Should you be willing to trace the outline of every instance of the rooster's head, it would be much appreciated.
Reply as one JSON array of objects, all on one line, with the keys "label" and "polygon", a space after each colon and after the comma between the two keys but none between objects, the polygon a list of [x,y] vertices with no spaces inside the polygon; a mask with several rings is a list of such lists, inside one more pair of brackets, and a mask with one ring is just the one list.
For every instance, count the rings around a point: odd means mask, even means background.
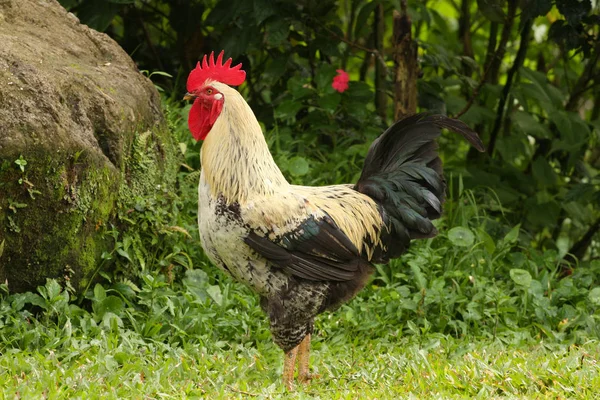
[{"label": "rooster's head", "polygon": [[188,119],[188,125],[193,137],[197,140],[204,140],[212,128],[223,108],[225,96],[219,88],[219,83],[227,85],[237,86],[242,84],[245,80],[246,75],[245,71],[241,70],[242,64],[231,67],[232,60],[230,57],[223,65],[223,57],[224,51],[220,52],[215,63],[214,52],[211,52],[210,57],[204,56],[201,64],[199,61],[197,66],[190,74],[187,81],[187,89],[188,93],[184,96],[184,100],[194,100]]}]

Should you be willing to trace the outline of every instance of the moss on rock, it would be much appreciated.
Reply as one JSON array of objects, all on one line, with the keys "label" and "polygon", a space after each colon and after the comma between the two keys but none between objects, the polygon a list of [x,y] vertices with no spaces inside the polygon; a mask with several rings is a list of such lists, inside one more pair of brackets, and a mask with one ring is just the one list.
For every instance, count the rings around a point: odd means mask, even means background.
[{"label": "moss on rock", "polygon": [[0,175],[0,179],[3,183],[3,193],[0,199],[0,221],[3,225],[5,246],[0,273],[1,279],[8,279],[11,290],[21,290],[31,288],[44,282],[46,277],[60,277],[73,281],[76,285],[95,268],[96,261],[103,246],[102,237],[96,234],[97,227],[110,218],[115,205],[118,188],[118,175],[95,156],[82,153],[64,151],[50,156],[44,151],[29,150],[12,158],[27,160],[23,172],[15,164],[5,163]]},{"label": "moss on rock", "polygon": [[126,207],[137,197],[149,195],[159,185],[173,185],[178,164],[176,152],[162,115],[159,96],[151,82],[140,73],[125,52],[111,39],[82,25],[55,1],[5,0],[0,5],[3,21],[0,25],[0,156],[0,243],[4,242],[4,250],[0,257],[0,281],[8,280],[11,291],[30,290],[45,282],[46,277],[67,279],[76,290],[85,287],[98,265],[101,254],[114,246],[103,232],[114,221],[119,205]]}]

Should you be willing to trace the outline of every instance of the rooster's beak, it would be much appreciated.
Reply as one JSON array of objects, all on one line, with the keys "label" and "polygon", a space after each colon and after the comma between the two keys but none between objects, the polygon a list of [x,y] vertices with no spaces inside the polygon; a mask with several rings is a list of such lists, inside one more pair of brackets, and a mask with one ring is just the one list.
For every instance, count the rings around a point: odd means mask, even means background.
[{"label": "rooster's beak", "polygon": [[189,92],[184,95],[183,100],[189,101],[190,100],[194,100],[197,96]]}]

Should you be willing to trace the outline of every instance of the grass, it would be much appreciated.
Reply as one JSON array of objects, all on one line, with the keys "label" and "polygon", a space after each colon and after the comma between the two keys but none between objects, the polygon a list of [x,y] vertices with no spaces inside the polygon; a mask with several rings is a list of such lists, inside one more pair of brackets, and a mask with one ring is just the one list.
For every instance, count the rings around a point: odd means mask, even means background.
[{"label": "grass", "polygon": [[[152,297],[156,302],[145,310],[133,304],[115,310],[119,315],[96,306],[89,312],[76,306],[67,293],[50,280],[36,301],[30,293],[29,300],[46,310],[35,317],[23,308],[16,310],[25,295],[4,296],[1,304],[0,389],[3,398],[223,398],[322,398],[326,399],[459,398],[593,398],[600,388],[600,342],[592,338],[576,341],[572,336],[559,340],[532,336],[529,328],[507,331],[495,337],[468,335],[461,337],[407,328],[403,321],[388,321],[381,315],[360,315],[366,310],[377,310],[387,289],[371,285],[357,299],[336,312],[319,317],[313,342],[311,367],[320,377],[293,393],[287,393],[281,384],[282,353],[270,340],[267,323],[259,308],[255,297],[244,287],[224,279],[217,286],[205,281],[205,288],[218,287],[220,305],[209,297],[201,301],[200,284],[196,281],[196,294],[192,294],[189,283],[186,290],[170,290],[168,283],[147,279],[137,293],[138,304]],[[106,299],[115,289],[107,289],[103,295],[97,285],[92,302],[98,304],[95,297]],[[170,301],[182,310],[171,312],[162,305]],[[159,321],[159,329],[153,329],[153,321]]]},{"label": "grass", "polygon": [[4,372],[0,379],[4,398],[162,398],[245,398],[250,395],[268,398],[327,398],[336,399],[369,398],[476,398],[487,399],[497,397],[536,398],[593,398],[600,387],[599,346],[595,340],[580,346],[566,346],[558,344],[545,344],[513,346],[497,341],[483,341],[474,339],[424,338],[426,343],[416,343],[416,338],[391,338],[387,340],[370,340],[366,338],[354,338],[356,343],[341,341],[333,345],[317,338],[312,359],[313,370],[322,376],[289,396],[280,385],[281,352],[267,341],[256,347],[237,345],[225,351],[211,352],[193,345],[185,349],[146,344],[136,348],[136,338],[125,338],[126,343],[112,347],[109,339],[96,339],[76,350],[66,362],[54,352],[11,352],[0,357],[0,365]]}]

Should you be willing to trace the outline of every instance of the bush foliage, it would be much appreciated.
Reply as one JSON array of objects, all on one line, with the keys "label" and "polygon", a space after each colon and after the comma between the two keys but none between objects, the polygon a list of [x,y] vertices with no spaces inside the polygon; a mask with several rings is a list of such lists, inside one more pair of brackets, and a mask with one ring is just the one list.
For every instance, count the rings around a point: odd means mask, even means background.
[{"label": "bush foliage", "polygon": [[[231,0],[227,1],[133,0],[103,2],[95,0],[62,0],[63,5],[76,13],[84,23],[110,34],[130,53],[143,70],[168,72],[173,80],[162,74],[153,77],[170,99],[179,99],[184,92],[186,74],[204,54],[222,49],[237,62],[242,62],[249,76],[241,90],[262,122],[282,168],[297,182],[317,184],[354,180],[369,144],[393,118],[394,69],[393,11],[402,11],[405,2],[412,24],[412,34],[419,47],[418,73],[419,109],[458,116],[478,131],[488,147],[487,154],[480,158],[471,150],[465,158],[464,147],[457,138],[448,137],[441,146],[446,163],[455,171],[464,173],[466,188],[486,188],[477,192],[488,214],[513,226],[519,223],[525,232],[520,239],[523,244],[544,250],[553,250],[570,262],[597,257],[600,223],[599,132],[600,16],[590,0],[511,0],[473,1],[430,0],[421,2],[349,0],[345,1]],[[330,85],[338,68],[347,70],[351,78],[349,90],[340,95]],[[376,65],[384,61],[385,81],[376,84]],[[376,107],[375,94],[383,91],[391,101]],[[379,32],[376,25],[378,12],[385,21]],[[376,36],[381,33],[384,47],[377,49]]]}]

